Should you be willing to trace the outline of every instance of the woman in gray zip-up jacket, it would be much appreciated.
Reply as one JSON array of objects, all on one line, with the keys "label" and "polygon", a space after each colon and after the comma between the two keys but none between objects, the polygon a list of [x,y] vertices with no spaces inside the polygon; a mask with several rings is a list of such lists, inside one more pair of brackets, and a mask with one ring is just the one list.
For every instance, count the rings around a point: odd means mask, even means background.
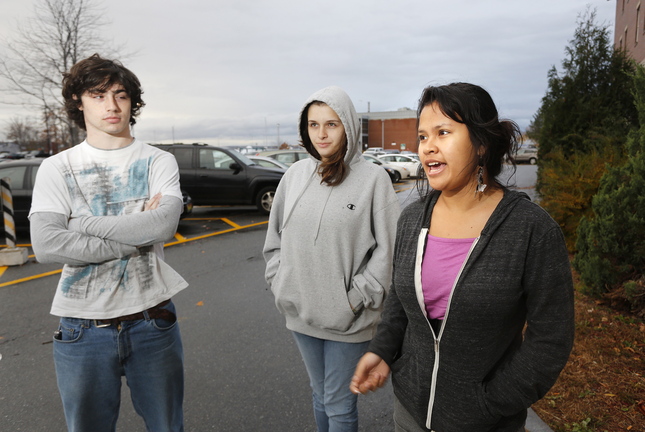
[{"label": "woman in gray zip-up jacket", "polygon": [[[496,181],[504,159],[513,155],[520,132],[513,122],[499,120],[496,108],[486,91],[472,84],[457,83],[445,86],[425,88],[419,104],[419,153],[431,191],[418,202],[407,207],[399,220],[395,250],[393,283],[377,333],[357,368],[351,387],[354,392],[363,393],[381,386],[391,369],[395,400],[394,421],[398,431],[474,432],[485,431],[523,432],[528,407],[543,396],[554,383],[567,360],[572,347],[574,334],[572,277],[566,248],[560,228],[550,216],[523,193],[509,190]],[[447,284],[442,277],[451,275]],[[452,247],[454,242],[467,245]]]},{"label": "woman in gray zip-up jacket", "polygon": [[366,161],[361,154],[359,118],[349,97],[340,87],[332,86],[318,91],[308,98],[300,112],[299,125],[300,138],[311,157],[297,162],[289,168],[278,186],[271,211],[264,252],[267,263],[265,276],[275,297],[276,306],[285,317],[287,328],[292,331],[310,376],[316,423],[320,432],[358,431],[357,397],[348,389],[353,370],[375,332],[387,291],[391,283],[393,248],[400,205],[388,175],[382,167]]}]

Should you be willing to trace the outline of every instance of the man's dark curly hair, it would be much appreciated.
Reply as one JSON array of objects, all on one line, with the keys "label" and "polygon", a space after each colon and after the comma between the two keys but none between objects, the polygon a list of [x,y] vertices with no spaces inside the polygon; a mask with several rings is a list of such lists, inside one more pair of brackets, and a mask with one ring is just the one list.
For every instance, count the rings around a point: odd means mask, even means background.
[{"label": "man's dark curly hair", "polygon": [[143,93],[137,76],[117,61],[101,58],[97,53],[88,58],[80,61],[73,66],[68,73],[63,74],[63,83],[62,93],[64,100],[64,106],[68,116],[72,120],[82,129],[86,130],[85,122],[83,113],[80,109],[81,105],[81,96],[86,92],[102,92],[106,91],[115,84],[119,84],[123,86],[131,101],[130,125],[134,125],[140,110],[145,104],[141,97]]}]

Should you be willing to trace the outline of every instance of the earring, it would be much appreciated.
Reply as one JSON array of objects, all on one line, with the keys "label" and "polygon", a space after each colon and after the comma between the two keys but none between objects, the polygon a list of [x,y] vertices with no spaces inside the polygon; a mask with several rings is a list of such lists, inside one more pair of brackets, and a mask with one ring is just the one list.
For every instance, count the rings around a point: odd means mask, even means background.
[{"label": "earring", "polygon": [[485,189],[488,186],[484,183],[484,179],[483,176],[484,170],[482,162],[480,162],[480,163],[477,176],[477,186],[475,194],[476,197],[478,193],[479,193],[483,194]]}]

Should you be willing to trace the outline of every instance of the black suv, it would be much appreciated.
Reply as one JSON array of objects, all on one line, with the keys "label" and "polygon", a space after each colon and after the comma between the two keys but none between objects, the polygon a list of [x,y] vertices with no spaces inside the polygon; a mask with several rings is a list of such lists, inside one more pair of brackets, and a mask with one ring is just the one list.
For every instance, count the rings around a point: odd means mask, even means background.
[{"label": "black suv", "polygon": [[261,167],[237,151],[223,147],[217,147],[199,144],[152,144],[157,147],[173,154],[177,160],[179,168],[181,189],[191,198],[194,205],[256,205],[259,211],[264,214],[268,214],[271,209],[276,189],[285,171],[281,169]]}]

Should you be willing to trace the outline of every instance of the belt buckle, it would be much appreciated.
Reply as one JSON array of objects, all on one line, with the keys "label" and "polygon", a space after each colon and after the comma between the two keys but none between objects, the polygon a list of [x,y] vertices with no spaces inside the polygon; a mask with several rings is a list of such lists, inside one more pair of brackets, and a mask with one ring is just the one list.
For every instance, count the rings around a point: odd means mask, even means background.
[{"label": "belt buckle", "polygon": [[98,320],[94,319],[94,324],[96,328],[105,328],[110,326],[112,325],[111,321],[110,323],[104,323],[102,324],[98,323],[102,320]]}]

